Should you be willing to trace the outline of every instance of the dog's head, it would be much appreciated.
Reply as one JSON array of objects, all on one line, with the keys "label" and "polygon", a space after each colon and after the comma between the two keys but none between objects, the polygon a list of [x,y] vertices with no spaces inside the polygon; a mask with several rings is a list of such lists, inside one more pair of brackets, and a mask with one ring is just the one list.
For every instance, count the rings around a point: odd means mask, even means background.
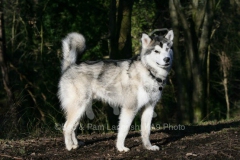
[{"label": "dog's head", "polygon": [[170,30],[164,37],[160,36],[154,36],[150,37],[146,34],[142,34],[141,43],[142,41],[142,49],[141,58],[143,58],[145,62],[146,63],[152,67],[155,68],[159,67],[165,69],[169,69],[171,66],[173,58],[173,52],[171,48],[173,44],[173,41],[174,35],[172,30]]}]

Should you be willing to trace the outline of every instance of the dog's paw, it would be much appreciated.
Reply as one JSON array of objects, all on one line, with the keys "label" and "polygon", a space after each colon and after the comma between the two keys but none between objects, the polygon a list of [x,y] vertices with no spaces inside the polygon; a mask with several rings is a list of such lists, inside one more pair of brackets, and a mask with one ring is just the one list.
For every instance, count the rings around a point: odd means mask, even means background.
[{"label": "dog's paw", "polygon": [[159,149],[159,147],[155,145],[150,146],[146,147],[146,149],[154,151],[158,151]]},{"label": "dog's paw", "polygon": [[117,148],[119,152],[127,152],[131,149],[128,148],[123,146],[124,147],[119,147]]},{"label": "dog's paw", "polygon": [[69,151],[73,150],[71,149],[76,149],[80,146],[78,145],[73,145],[75,144],[71,145],[66,145],[66,149]]},{"label": "dog's paw", "polygon": [[69,151],[71,151],[73,149],[72,145],[66,145],[66,149]]},{"label": "dog's paw", "polygon": [[72,149],[77,149],[79,146],[80,145],[72,145]]}]

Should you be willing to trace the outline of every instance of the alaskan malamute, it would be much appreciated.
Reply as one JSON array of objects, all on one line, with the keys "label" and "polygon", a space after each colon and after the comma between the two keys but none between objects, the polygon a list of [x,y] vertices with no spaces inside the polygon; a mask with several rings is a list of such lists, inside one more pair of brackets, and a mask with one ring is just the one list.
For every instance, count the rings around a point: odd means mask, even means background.
[{"label": "alaskan malamute", "polygon": [[142,34],[141,43],[142,41],[142,47],[140,55],[132,59],[116,61],[106,60],[107,61],[82,62],[77,65],[76,62],[77,54],[83,52],[85,48],[85,39],[83,35],[76,33],[69,33],[66,38],[62,40],[63,59],[62,62],[62,75],[59,84],[59,89],[58,94],[61,104],[66,116],[66,121],[63,128],[66,146],[67,150],[76,149],[78,146],[78,141],[75,134],[75,130],[84,114],[91,112],[91,106],[94,99],[100,100],[108,102],[112,106],[117,106],[121,108],[119,127],[116,146],[119,151],[129,151],[129,148],[125,147],[124,142],[129,130],[131,124],[138,110],[144,107],[141,119],[141,134],[144,147],[149,150],[159,150],[159,147],[151,144],[149,138],[151,127],[151,122],[155,106],[160,98],[167,76],[171,68],[173,57],[173,52],[171,48],[173,44],[173,31],[171,30],[164,36],[152,36],[151,38],[146,34]]}]

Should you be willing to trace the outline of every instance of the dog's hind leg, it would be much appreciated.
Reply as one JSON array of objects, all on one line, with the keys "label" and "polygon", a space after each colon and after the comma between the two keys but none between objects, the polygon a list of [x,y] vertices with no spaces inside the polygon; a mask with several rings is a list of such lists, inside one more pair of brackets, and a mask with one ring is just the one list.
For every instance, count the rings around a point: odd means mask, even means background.
[{"label": "dog's hind leg", "polygon": [[151,129],[151,123],[153,115],[154,108],[155,107],[151,105],[147,105],[144,110],[142,114],[141,121],[141,132],[143,144],[146,149],[151,150],[159,150],[159,147],[155,145],[151,145],[149,138]]},{"label": "dog's hind leg", "polygon": [[134,119],[134,117],[136,113],[136,111],[132,109],[127,108],[123,108],[122,107],[121,112],[119,119],[120,119],[118,131],[117,142],[116,146],[118,150],[118,151],[122,152],[122,151],[126,152],[130,149],[124,146],[125,139],[127,135],[131,124],[133,119]]},{"label": "dog's hind leg", "polygon": [[87,103],[81,103],[81,105],[75,105],[75,107],[72,107],[67,111],[66,116],[67,120],[64,126],[64,132],[65,142],[67,150],[76,149],[78,146],[78,141],[76,137],[75,130],[79,124],[80,119],[83,115],[85,112],[87,105],[88,107]]},{"label": "dog's hind leg", "polygon": [[94,114],[92,110],[92,101],[88,99],[88,100],[85,101],[85,104],[82,104],[81,108],[82,106],[83,110],[81,110],[79,115],[77,123],[75,124],[73,130],[72,134],[73,148],[74,149],[78,148],[78,141],[76,135],[76,128],[78,127],[80,120],[80,119],[83,115],[86,110],[88,110],[89,107],[90,109],[91,110],[93,115],[92,119],[94,118]]},{"label": "dog's hind leg", "polygon": [[[73,128],[73,132],[72,132],[72,142],[73,142],[72,149],[75,149],[78,148],[78,141],[76,136],[76,129],[79,124],[80,117],[75,124]],[[80,116],[81,117],[81,116]]]}]

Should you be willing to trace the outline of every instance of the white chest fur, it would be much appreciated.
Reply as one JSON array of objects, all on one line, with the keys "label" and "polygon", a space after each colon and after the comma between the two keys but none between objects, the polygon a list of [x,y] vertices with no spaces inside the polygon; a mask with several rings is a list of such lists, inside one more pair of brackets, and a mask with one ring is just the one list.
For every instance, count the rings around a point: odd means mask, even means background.
[{"label": "white chest fur", "polygon": [[144,105],[149,102],[150,98],[149,96],[150,96],[144,89],[141,85],[138,89],[138,109],[139,109]]}]

